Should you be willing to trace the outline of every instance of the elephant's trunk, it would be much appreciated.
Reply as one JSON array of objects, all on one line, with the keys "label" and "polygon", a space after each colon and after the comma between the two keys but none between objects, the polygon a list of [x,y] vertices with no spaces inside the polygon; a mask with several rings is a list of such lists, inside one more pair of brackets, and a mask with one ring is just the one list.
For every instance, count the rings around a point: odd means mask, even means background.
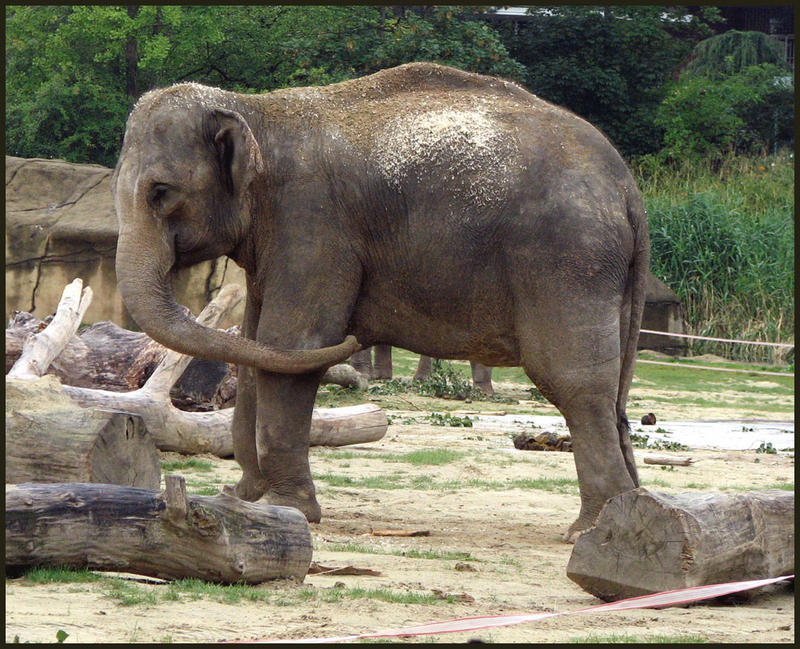
[{"label": "elephant's trunk", "polygon": [[[118,287],[125,304],[134,320],[152,338],[169,348],[194,357],[246,365],[272,372],[298,374],[322,369],[343,361],[359,348],[354,336],[348,336],[344,342],[334,346],[308,350],[276,350],[251,340],[201,325],[194,321],[176,301],[172,293],[169,276],[174,263],[174,250],[163,223],[145,211],[132,219],[130,214],[121,217],[116,260]],[[130,225],[135,220],[147,224],[145,228]],[[121,205],[117,202],[118,214]]]}]

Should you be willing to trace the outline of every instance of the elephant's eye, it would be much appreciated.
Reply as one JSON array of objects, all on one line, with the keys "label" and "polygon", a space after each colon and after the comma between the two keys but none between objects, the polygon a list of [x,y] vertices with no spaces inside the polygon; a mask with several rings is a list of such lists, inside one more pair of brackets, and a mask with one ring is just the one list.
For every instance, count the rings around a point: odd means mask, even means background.
[{"label": "elephant's eye", "polygon": [[173,186],[163,183],[155,183],[148,192],[147,199],[149,205],[157,214],[163,217],[168,216],[177,209],[180,203],[180,192]]}]

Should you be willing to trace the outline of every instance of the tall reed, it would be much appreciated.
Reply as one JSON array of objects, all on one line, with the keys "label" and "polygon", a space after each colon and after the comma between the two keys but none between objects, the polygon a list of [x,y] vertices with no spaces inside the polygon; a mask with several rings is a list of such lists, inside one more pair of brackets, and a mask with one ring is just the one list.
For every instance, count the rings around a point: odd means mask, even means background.
[{"label": "tall reed", "polygon": [[[731,156],[715,168],[699,162],[686,163],[678,167],[657,164],[651,157],[633,161],[632,167],[644,197],[650,225],[652,253],[651,270],[677,293],[685,308],[688,332],[697,335],[771,342],[794,342],[794,154],[782,152],[777,155],[757,157]],[[785,362],[794,358],[783,349],[721,343],[692,343],[692,353],[713,353],[738,360],[764,362]]]}]

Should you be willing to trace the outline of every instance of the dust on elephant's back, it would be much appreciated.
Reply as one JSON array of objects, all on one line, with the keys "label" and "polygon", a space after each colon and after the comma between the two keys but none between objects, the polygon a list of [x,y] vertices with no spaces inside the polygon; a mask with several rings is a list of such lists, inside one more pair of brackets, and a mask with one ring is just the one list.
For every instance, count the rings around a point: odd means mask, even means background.
[{"label": "dust on elephant's back", "polygon": [[447,181],[449,193],[460,202],[473,206],[472,210],[462,212],[464,218],[475,213],[474,207],[483,208],[504,203],[512,186],[513,178],[526,167],[519,154],[519,146],[512,132],[501,128],[496,115],[482,102],[476,98],[463,107],[455,108],[440,107],[423,112],[410,112],[391,119],[380,129],[376,137],[375,156],[379,167],[392,186],[399,187],[412,183],[425,183],[433,176]]}]

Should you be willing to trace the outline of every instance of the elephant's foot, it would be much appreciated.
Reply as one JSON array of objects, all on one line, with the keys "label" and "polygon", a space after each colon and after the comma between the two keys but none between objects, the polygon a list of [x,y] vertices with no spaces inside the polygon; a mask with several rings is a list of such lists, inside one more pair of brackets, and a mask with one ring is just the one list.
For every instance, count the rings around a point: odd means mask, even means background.
[{"label": "elephant's foot", "polygon": [[296,489],[289,493],[278,488],[273,488],[267,491],[258,501],[269,505],[294,507],[302,512],[310,523],[318,523],[321,519],[321,509],[315,497],[313,485],[310,490],[308,488]]},{"label": "elephant's foot", "polygon": [[260,499],[267,491],[269,487],[266,480],[247,477],[244,475],[236,486],[226,485],[223,488],[223,493],[246,501],[253,502]]},{"label": "elephant's foot", "polygon": [[579,516],[562,537],[562,540],[567,543],[574,544],[578,537],[584,532],[593,527],[596,519],[596,515],[584,515],[582,512]]}]

